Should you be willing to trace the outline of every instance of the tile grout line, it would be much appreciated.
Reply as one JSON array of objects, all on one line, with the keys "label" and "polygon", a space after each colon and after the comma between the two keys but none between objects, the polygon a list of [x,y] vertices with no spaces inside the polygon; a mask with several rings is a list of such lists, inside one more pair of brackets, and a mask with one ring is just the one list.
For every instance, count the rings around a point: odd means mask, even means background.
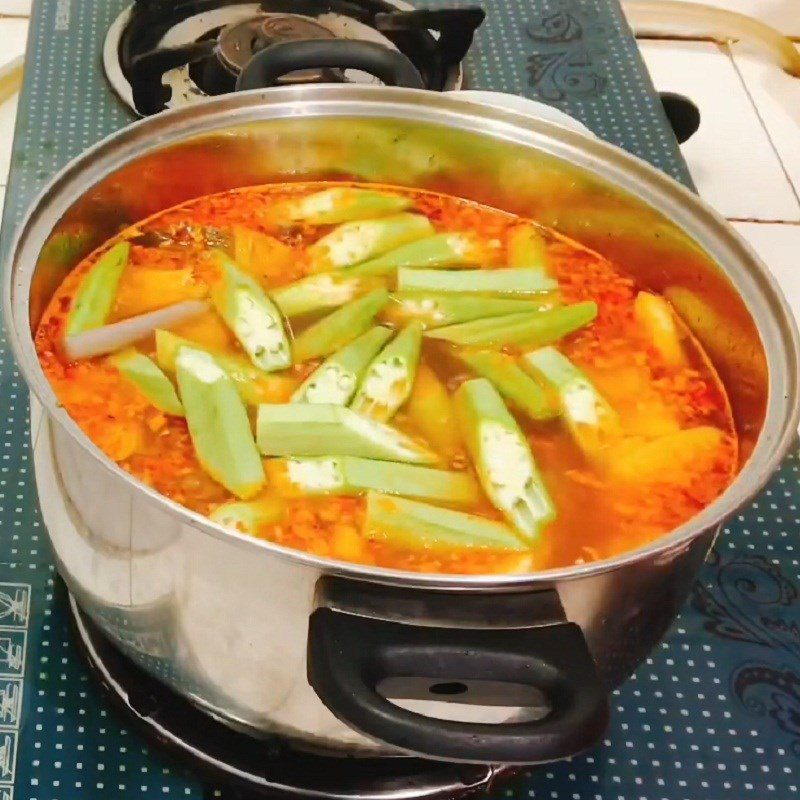
[{"label": "tile grout line", "polygon": [[[667,41],[690,42],[712,42],[721,45],[737,44],[741,42],[742,38],[728,38],[721,40],[713,35],[701,36],[688,34],[683,35],[679,34],[652,34],[640,34],[635,37],[637,41]],[[785,35],[785,38],[796,44],[800,44],[800,36],[790,35]]]},{"label": "tile grout line", "polygon": [[727,52],[735,70],[746,93],[764,130],[770,145],[778,160],[782,170],[797,201],[799,210],[800,210],[800,187],[796,186],[791,176],[775,143],[768,126],[767,126],[760,110],[737,63],[730,45],[726,44],[724,48]]},{"label": "tile grout line", "polygon": [[766,225],[782,225],[790,227],[800,227],[800,221],[796,221],[777,219],[773,219],[769,220],[757,218],[733,217],[724,217],[728,222],[733,223],[761,224]]}]

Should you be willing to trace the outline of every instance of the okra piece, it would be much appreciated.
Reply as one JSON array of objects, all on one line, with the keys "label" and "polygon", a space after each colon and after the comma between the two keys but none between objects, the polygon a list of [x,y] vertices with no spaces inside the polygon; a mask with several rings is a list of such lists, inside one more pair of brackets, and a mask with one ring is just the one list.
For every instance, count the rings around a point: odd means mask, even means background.
[{"label": "okra piece", "polygon": [[134,349],[130,348],[110,357],[109,361],[117,368],[123,377],[134,385],[156,408],[165,413],[175,416],[184,416],[184,412],[174,387],[168,378],[150,358]]},{"label": "okra piece", "polygon": [[383,313],[386,318],[397,323],[407,322],[413,319],[418,319],[426,329],[430,329],[490,317],[500,317],[518,313],[532,313],[552,307],[557,303],[554,295],[525,299],[494,298],[476,295],[466,295],[426,292],[397,292],[391,296],[391,301]]},{"label": "okra piece", "polygon": [[318,495],[351,495],[373,490],[385,493],[457,505],[468,505],[476,503],[480,497],[478,486],[468,473],[442,470],[413,465],[347,456],[326,456],[314,458],[269,459],[266,466],[271,486],[287,496]]},{"label": "okra piece", "polygon": [[176,358],[177,379],[191,439],[200,464],[210,476],[242,500],[249,499],[258,493],[265,482],[264,470],[255,444],[246,409],[231,379],[209,354],[187,347],[181,347]]},{"label": "okra piece", "polygon": [[84,331],[100,327],[104,325],[113,306],[119,282],[129,258],[130,244],[125,241],[116,244],[101,256],[84,277],[75,296],[67,325],[66,336],[74,336]]},{"label": "okra piece", "polygon": [[367,500],[366,530],[369,538],[387,543],[398,547],[414,549],[449,550],[457,548],[522,551],[528,548],[515,531],[503,524],[483,517],[371,491]]},{"label": "okra piece", "polygon": [[363,416],[345,407],[321,404],[266,404],[259,407],[257,421],[257,441],[262,454],[269,456],[354,456],[385,461],[397,461],[421,464],[436,463],[437,457],[430,450],[394,428]]},{"label": "okra piece", "polygon": [[251,535],[257,535],[263,526],[273,524],[280,521],[285,515],[285,503],[276,497],[246,502],[228,502],[217,507],[209,515],[211,520],[229,529]]},{"label": "okra piece", "polygon": [[490,381],[503,397],[512,402],[534,420],[547,420],[558,416],[560,410],[550,400],[546,391],[517,364],[513,357],[494,351],[480,351],[464,350],[459,353],[459,357],[481,377]]},{"label": "okra piece", "polygon": [[464,382],[455,393],[455,404],[461,432],[476,468],[481,484],[492,503],[525,538],[530,543],[536,542],[544,525],[555,518],[556,510],[524,436],[499,394],[488,380],[480,378]]},{"label": "okra piece", "polygon": [[321,403],[344,406],[350,402],[355,394],[360,379],[367,367],[383,346],[392,337],[392,330],[377,325],[332,355],[308,377],[292,396],[292,402]]},{"label": "okra piece", "polygon": [[445,387],[430,367],[423,363],[418,367],[417,376],[406,409],[411,420],[417,429],[436,451],[451,461],[456,458],[463,455],[463,449],[453,408],[451,398]]},{"label": "okra piece", "polygon": [[563,417],[576,443],[589,455],[595,455],[619,433],[619,420],[617,414],[584,373],[565,356],[553,347],[545,347],[526,354],[523,358],[523,363],[544,379],[557,393],[562,409]]},{"label": "okra piece", "polygon": [[442,233],[412,242],[378,257],[349,268],[346,273],[358,275],[387,275],[400,268],[453,268],[468,265],[479,265],[486,261],[490,261],[494,255],[489,244],[470,233]]},{"label": "okra piece", "polygon": [[357,220],[379,217],[403,211],[413,205],[410,198],[367,189],[342,187],[329,189],[302,197],[288,200],[278,204],[274,211],[275,217],[282,222],[304,222],[314,225],[335,224]]},{"label": "okra piece", "polygon": [[488,269],[449,271],[401,268],[398,272],[397,291],[479,293],[489,295],[512,296],[532,294],[555,291],[558,287],[558,282],[539,269],[517,268]]},{"label": "okra piece", "polygon": [[340,273],[321,273],[309,276],[291,284],[279,287],[270,292],[271,298],[285,316],[290,318],[310,313],[337,308],[354,299],[368,290],[378,288],[384,285],[383,280],[357,276],[351,276]]},{"label": "okra piece", "polygon": [[541,232],[534,225],[521,225],[514,228],[509,232],[507,240],[507,255],[508,264],[513,267],[535,268],[547,273],[547,257],[545,239]]},{"label": "okra piece", "polygon": [[398,334],[396,338],[387,344],[368,366],[362,378],[351,407],[356,412],[383,422],[388,421],[407,400],[412,390],[420,355],[422,336],[422,325],[416,321],[411,323]]},{"label": "okra piece", "polygon": [[388,301],[389,295],[387,289],[377,289],[343,306],[324,318],[312,324],[296,337],[294,343],[294,353],[296,361],[301,362],[314,358],[331,354],[365,332],[372,324],[375,317]]},{"label": "okra piece", "polygon": [[216,251],[215,256],[222,272],[221,282],[212,290],[212,300],[217,310],[233,333],[255,366],[266,372],[284,369],[291,365],[291,350],[279,311],[256,281],[242,271],[222,251]]},{"label": "okra piece", "polygon": [[658,351],[665,363],[671,366],[680,366],[685,364],[685,356],[681,341],[682,337],[678,327],[674,313],[669,303],[664,298],[643,291],[638,293],[634,305],[634,316],[643,334],[647,338],[654,349]]},{"label": "okra piece", "polygon": [[442,327],[425,333],[426,337],[444,340],[460,345],[489,346],[517,345],[522,346],[541,346],[552,343],[592,322],[597,315],[597,304],[591,300],[577,304],[546,310],[540,312],[509,315],[504,317],[475,320],[470,322]]},{"label": "okra piece", "polygon": [[312,245],[308,251],[313,268],[319,272],[351,266],[375,257],[400,246],[433,234],[434,229],[426,216],[407,213],[376,219],[371,219],[347,223],[338,227]]},{"label": "okra piece", "polygon": [[212,356],[217,364],[229,375],[243,400],[250,405],[257,405],[268,402],[282,402],[288,399],[297,382],[284,375],[268,374],[253,366],[247,359],[234,355],[213,351],[191,340],[184,338],[165,330],[160,329],[155,331],[156,349],[156,359],[162,370],[172,373],[176,371],[176,361],[179,349],[185,346],[207,353]]}]

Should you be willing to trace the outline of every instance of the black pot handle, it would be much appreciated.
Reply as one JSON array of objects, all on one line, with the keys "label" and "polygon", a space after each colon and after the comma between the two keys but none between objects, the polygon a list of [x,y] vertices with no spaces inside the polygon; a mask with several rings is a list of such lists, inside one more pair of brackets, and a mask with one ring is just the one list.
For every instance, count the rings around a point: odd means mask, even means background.
[{"label": "black pot handle", "polygon": [[[579,626],[566,622],[523,628],[448,628],[398,623],[320,607],[311,616],[309,633],[308,680],[324,704],[342,721],[367,736],[416,755],[434,759],[480,763],[531,764],[549,762],[575,755],[599,743],[608,723],[608,701]],[[543,719],[493,724],[444,720],[409,711],[387,700],[378,689],[383,682],[405,678],[410,680],[424,678],[432,700],[454,699],[453,694],[471,691],[468,683],[531,687],[544,694],[551,710]],[[478,704],[517,705],[488,699],[484,693]]]},{"label": "black pot handle", "polygon": [[278,78],[292,71],[323,67],[362,70],[375,76],[388,85],[401,86],[409,88],[425,88],[419,72],[410,60],[400,52],[373,42],[341,39],[325,40],[304,40],[276,43],[255,54],[244,67],[236,82],[236,91],[270,87],[276,84]]}]

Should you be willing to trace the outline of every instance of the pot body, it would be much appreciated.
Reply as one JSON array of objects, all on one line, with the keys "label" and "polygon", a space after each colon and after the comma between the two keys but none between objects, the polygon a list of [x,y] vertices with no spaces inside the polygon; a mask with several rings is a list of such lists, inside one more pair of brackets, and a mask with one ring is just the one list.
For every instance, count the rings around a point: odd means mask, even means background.
[{"label": "pot body", "polygon": [[[142,499],[137,488],[111,477],[59,427],[45,420],[35,442],[34,463],[43,516],[61,574],[80,605],[115,643],[141,666],[224,721],[256,735],[281,734],[306,747],[366,755],[393,752],[337,719],[318,697],[307,680],[307,645],[310,616],[321,605],[344,610],[340,595],[324,589],[325,571],[265,553],[255,554],[247,546],[209,535],[158,510]],[[519,601],[506,608],[503,594],[493,594],[485,611],[493,626],[511,628],[553,624],[565,618],[581,627],[604,687],[609,690],[626,678],[666,631],[679,609],[714,537],[713,529],[663,553],[600,574],[553,582],[516,595]],[[355,581],[347,610],[383,619],[454,628],[471,628],[475,621],[463,616],[465,597],[446,592],[449,609],[431,601],[431,591],[413,590],[414,607],[407,612],[394,594],[373,602],[372,595],[361,596],[360,583]],[[475,707],[480,718],[497,722],[514,716],[508,705]],[[540,601],[548,589],[556,592],[561,609]],[[434,702],[428,711],[448,716],[448,708]]]},{"label": "pot body", "polygon": [[[432,730],[415,727],[417,717],[444,718],[445,735],[456,741],[465,706],[429,698],[480,677],[469,714],[483,723],[519,720],[520,708],[532,705],[529,687],[492,697],[492,649],[503,645],[507,663],[538,654],[516,651],[505,631],[520,631],[520,642],[545,630],[579,638],[591,676],[579,679],[605,693],[627,677],[664,633],[680,607],[723,519],[759,490],[781,458],[797,425],[798,338],[785,303],[764,269],[733,231],[695,197],[632,156],[554,124],[422,92],[350,87],[303,87],[230,96],[139,122],[92,149],[66,168],[39,198],[18,235],[6,274],[6,313],[18,362],[41,404],[32,427],[37,481],[45,521],[61,573],[81,606],[107,635],[140,665],[217,717],[257,735],[277,733],[307,745],[349,754],[417,752],[427,756],[469,760],[541,761],[578,751],[602,733],[603,711],[592,697],[582,705],[562,685],[554,695],[571,698],[572,727],[594,729],[588,738],[562,737],[560,747],[470,750],[465,738],[464,750],[417,746]],[[165,500],[106,460],[59,408],[36,360],[30,334],[60,279],[84,254],[124,225],[207,192],[277,181],[353,179],[442,190],[536,218],[619,261],[646,285],[666,292],[706,347],[729,390],[742,446],[742,472],[727,494],[683,528],[643,549],[607,562],[532,575],[464,577],[408,574],[332,562],[233,534]],[[362,672],[396,663],[397,671],[375,676],[364,708],[347,706],[363,689],[356,674],[339,674],[340,686],[330,687],[332,649],[351,666],[358,660],[321,609],[356,626],[386,623],[371,641],[377,657]],[[417,677],[384,640],[413,630],[466,641],[459,661],[452,645],[453,674],[423,667]],[[366,709],[381,693],[397,698],[409,715],[395,719],[391,709]],[[425,660],[434,645],[413,641],[403,646]],[[556,662],[571,639],[547,644]],[[327,665],[317,672],[309,657]]]}]

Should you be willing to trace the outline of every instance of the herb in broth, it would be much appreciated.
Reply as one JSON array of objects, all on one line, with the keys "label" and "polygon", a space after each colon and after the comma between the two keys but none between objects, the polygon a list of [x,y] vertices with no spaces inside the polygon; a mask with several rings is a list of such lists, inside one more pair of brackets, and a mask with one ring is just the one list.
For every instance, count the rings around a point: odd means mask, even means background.
[{"label": "herb in broth", "polygon": [[[472,574],[532,571],[606,558],[655,539],[693,516],[722,492],[736,471],[737,443],[724,390],[706,358],[666,299],[636,285],[620,266],[533,222],[451,196],[392,187],[285,183],[202,197],[142,221],[79,263],[55,292],[35,337],[41,364],[60,400],[85,433],[124,469],[172,499],[236,531],[327,557],[398,569]],[[160,315],[167,325],[136,324],[138,339],[118,351],[104,327],[193,301],[194,315]],[[70,360],[70,337],[90,331],[109,346],[103,355]]]}]

